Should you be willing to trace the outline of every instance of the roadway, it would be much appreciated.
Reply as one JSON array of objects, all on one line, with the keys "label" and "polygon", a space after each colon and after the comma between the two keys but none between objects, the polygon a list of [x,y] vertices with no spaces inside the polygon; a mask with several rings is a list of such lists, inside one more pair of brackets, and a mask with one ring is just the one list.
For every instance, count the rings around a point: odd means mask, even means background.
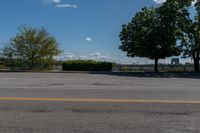
[{"label": "roadway", "polygon": [[200,83],[198,77],[179,78],[175,77],[161,77],[121,75],[109,74],[61,73],[0,73],[0,133],[58,133],[143,133],[200,133]]}]

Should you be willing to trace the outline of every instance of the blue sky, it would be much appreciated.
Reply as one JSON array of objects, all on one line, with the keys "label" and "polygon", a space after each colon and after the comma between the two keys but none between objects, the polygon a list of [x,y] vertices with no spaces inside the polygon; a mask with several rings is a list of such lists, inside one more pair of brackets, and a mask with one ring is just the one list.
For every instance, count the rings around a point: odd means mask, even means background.
[{"label": "blue sky", "polygon": [[158,4],[164,1],[162,0],[1,0],[0,9],[0,14],[1,18],[0,25],[1,32],[0,33],[0,43],[1,47],[8,42],[10,38],[16,36],[14,35],[18,32],[17,28],[21,25],[27,25],[37,27],[44,27],[48,30],[50,34],[54,35],[60,43],[60,48],[64,51],[63,55],[59,56],[59,59],[79,58],[84,59],[91,59],[108,60],[120,63],[139,63],[143,62],[147,64],[148,60],[137,58],[134,59],[126,57],[125,53],[121,52],[118,48],[120,44],[119,37],[118,37],[121,29],[121,25],[129,22],[136,12],[141,10],[142,7],[147,6],[155,6],[157,1]]}]

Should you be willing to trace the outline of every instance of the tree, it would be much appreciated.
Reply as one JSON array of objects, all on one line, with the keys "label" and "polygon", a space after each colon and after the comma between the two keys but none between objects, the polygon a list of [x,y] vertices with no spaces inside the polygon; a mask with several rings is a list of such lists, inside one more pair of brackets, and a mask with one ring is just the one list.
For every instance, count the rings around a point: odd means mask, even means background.
[{"label": "tree", "polygon": [[25,67],[29,69],[42,68],[46,66],[50,65],[53,60],[53,57],[57,55],[61,52],[58,48],[58,43],[55,37],[50,35],[44,28],[35,28],[27,26],[23,26],[19,28],[20,32],[13,38],[10,41],[3,49],[2,51],[4,58],[11,59],[13,59],[21,62],[24,66]]},{"label": "tree", "polygon": [[182,35],[180,39],[181,40],[182,48],[182,49],[184,53],[184,57],[192,57],[194,61],[194,70],[195,72],[199,72],[200,71],[199,67],[200,55],[200,0],[197,0],[196,5],[195,3],[196,13],[194,17],[195,18],[192,18],[189,11],[187,10],[186,10],[183,12],[181,21],[179,23],[180,28],[182,31]]},{"label": "tree", "polygon": [[158,60],[160,59],[164,59],[164,58],[179,54],[179,49],[176,45],[176,28],[174,20],[172,14],[177,15],[173,13],[176,11],[172,12],[172,10],[170,16],[163,12],[168,10],[167,9],[171,10],[171,8],[166,8],[166,5],[161,6],[163,7],[157,8],[152,8],[154,7],[148,8],[143,8],[141,12],[136,13],[131,22],[126,25],[122,25],[122,30],[120,34],[121,45],[119,48],[123,51],[127,52],[127,56],[134,57],[138,56],[139,57],[146,57],[150,59],[154,59],[155,60],[155,64],[154,69],[156,73],[158,70]]}]

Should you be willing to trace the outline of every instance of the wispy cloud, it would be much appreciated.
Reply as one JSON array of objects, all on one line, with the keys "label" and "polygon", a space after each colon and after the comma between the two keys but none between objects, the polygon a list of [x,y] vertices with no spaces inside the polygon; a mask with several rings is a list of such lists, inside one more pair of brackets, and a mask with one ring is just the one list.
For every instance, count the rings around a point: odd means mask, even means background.
[{"label": "wispy cloud", "polygon": [[43,0],[43,2],[45,5],[52,4],[57,4],[61,3],[61,0]]},{"label": "wispy cloud", "polygon": [[60,3],[62,1],[60,0],[50,0],[54,3]]},{"label": "wispy cloud", "polygon": [[[68,60],[91,60],[104,61],[116,63],[121,64],[134,64],[138,65],[147,64],[154,64],[154,60],[150,60],[147,58],[141,58],[137,57],[133,58],[129,57],[126,57],[126,54],[123,53],[121,56],[117,56],[110,54],[112,53],[103,54],[99,52],[95,52],[93,53],[89,53],[86,55],[79,55],[72,53],[67,53],[54,57],[54,59],[59,60],[67,61]],[[171,58],[165,58],[167,59],[160,60],[159,63],[166,64],[170,64],[171,62]],[[188,59],[183,59],[185,60],[181,60],[181,63],[185,64],[186,62],[193,63]]]},{"label": "wispy cloud", "polygon": [[78,5],[74,4],[56,4],[55,7],[58,8],[78,8]]},{"label": "wispy cloud", "polygon": [[56,60],[79,60],[77,59],[84,60],[94,60],[101,61],[116,62],[117,60],[117,58],[113,56],[110,55],[112,54],[108,54],[110,53],[104,55],[99,52],[93,52],[95,53],[91,53],[88,55],[78,55],[71,53],[66,53],[62,55],[55,57]]},{"label": "wispy cloud", "polygon": [[53,5],[57,8],[78,8],[78,5],[74,4],[65,3],[61,0],[44,0],[42,1],[44,5]]}]

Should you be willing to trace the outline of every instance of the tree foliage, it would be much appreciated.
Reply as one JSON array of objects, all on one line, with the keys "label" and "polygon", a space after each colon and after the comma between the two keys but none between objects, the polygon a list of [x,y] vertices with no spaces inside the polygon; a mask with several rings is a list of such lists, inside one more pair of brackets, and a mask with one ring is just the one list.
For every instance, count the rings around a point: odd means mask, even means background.
[{"label": "tree foliage", "polygon": [[136,13],[131,22],[126,25],[122,25],[122,30],[120,34],[120,38],[122,45],[121,43],[120,49],[126,52],[128,56],[133,57],[146,57],[150,59],[154,59],[155,61],[155,71],[158,71],[158,60],[160,59],[164,59],[164,58],[179,54],[179,49],[176,45],[176,27],[174,17],[165,13],[168,9],[165,5],[161,8],[152,8],[154,7],[148,8],[143,8],[141,12]]},{"label": "tree foliage", "polygon": [[30,69],[34,69],[43,68],[49,66],[53,60],[53,57],[57,55],[61,52],[58,48],[58,43],[55,37],[50,35],[44,28],[35,28],[27,26],[24,26],[19,28],[19,33],[13,38],[10,41],[3,49],[2,51],[3,57],[11,61],[11,64],[13,60],[20,62],[21,65],[26,68]]},{"label": "tree foliage", "polygon": [[198,0],[194,6],[195,6],[196,12],[194,18],[192,17],[188,9],[187,9],[183,12],[181,21],[179,23],[181,24],[179,24],[181,31],[182,37],[181,35],[180,41],[181,39],[182,48],[184,57],[192,57],[194,60],[194,70],[197,72],[199,72],[199,68],[200,52],[200,0]]}]

